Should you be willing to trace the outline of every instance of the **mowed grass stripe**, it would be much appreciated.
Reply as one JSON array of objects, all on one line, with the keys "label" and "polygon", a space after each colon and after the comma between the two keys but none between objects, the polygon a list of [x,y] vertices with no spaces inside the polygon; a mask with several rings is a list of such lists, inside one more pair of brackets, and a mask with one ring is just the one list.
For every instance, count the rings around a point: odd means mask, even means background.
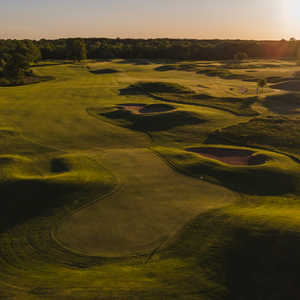
[{"label": "mowed grass stripe", "polygon": [[64,222],[57,231],[57,238],[64,244],[70,248],[88,255],[113,257],[118,256],[124,256],[138,253],[151,252],[169,239],[190,220],[206,210],[228,205],[237,199],[237,195],[227,189],[182,175],[174,171],[163,161],[148,149],[124,149],[107,151],[104,160],[105,166],[118,176],[122,185],[121,189],[110,197],[96,203],[74,214]]}]

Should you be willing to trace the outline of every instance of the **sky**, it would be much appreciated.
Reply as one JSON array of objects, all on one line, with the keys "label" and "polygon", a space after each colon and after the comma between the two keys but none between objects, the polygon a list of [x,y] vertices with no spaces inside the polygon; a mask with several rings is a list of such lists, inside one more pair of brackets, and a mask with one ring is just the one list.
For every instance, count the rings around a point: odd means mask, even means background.
[{"label": "sky", "polygon": [[66,37],[81,37],[160,38],[164,37],[175,38],[217,39],[247,39],[270,40],[294,37],[300,40],[300,0],[0,0],[0,38],[33,39],[45,38],[50,39]]}]

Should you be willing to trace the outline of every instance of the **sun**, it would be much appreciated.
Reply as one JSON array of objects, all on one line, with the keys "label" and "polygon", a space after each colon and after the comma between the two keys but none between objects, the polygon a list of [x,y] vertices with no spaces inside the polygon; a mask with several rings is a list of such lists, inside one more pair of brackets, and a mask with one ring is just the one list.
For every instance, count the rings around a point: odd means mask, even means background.
[{"label": "sun", "polygon": [[280,7],[281,11],[282,21],[281,27],[285,30],[287,34],[290,34],[290,36],[295,36],[296,38],[300,38],[300,21],[299,23],[300,15],[300,4],[299,0],[280,0]]}]

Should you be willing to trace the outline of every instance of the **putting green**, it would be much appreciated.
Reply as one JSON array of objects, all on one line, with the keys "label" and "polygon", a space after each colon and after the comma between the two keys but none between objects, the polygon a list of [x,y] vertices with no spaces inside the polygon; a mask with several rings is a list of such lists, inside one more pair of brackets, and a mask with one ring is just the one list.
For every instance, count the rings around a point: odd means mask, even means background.
[{"label": "putting green", "polygon": [[113,195],[77,212],[65,220],[63,224],[57,229],[57,238],[68,247],[88,255],[115,256],[123,256],[147,251],[151,252],[155,249],[164,245],[179,230],[190,220],[201,213],[210,209],[217,208],[228,205],[238,198],[236,194],[222,187],[188,177],[175,172],[167,164],[148,149],[106,150],[104,157],[105,166],[118,176],[120,183],[120,187]]}]

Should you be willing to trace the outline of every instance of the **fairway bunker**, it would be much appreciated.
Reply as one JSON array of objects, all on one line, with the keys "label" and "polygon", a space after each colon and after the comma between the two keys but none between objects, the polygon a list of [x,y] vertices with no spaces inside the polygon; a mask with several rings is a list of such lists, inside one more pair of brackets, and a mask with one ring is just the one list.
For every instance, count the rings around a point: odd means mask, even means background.
[{"label": "fairway bunker", "polygon": [[212,158],[231,165],[261,165],[265,163],[269,158],[265,155],[260,154],[256,155],[254,151],[243,149],[228,148],[210,147],[200,147],[196,148],[189,148],[185,150],[196,153],[201,155],[205,157]]},{"label": "fairway bunker", "polygon": [[171,105],[165,104],[152,104],[148,105],[144,104],[136,104],[132,103],[134,104],[126,104],[118,105],[118,108],[124,109],[132,112],[136,114],[145,114],[160,113],[175,110],[175,107]]}]

